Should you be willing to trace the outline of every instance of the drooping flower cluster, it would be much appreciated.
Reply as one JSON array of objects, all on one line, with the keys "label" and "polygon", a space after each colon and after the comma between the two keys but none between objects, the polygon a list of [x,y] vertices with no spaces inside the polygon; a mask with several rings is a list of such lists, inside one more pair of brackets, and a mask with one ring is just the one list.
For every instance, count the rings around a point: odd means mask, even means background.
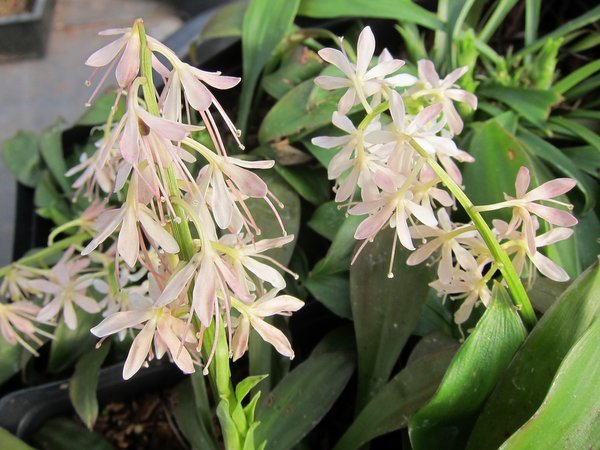
[{"label": "drooping flower cluster", "polygon": [[[340,50],[325,48],[318,53],[321,57],[337,67],[344,75],[340,77],[322,76],[315,79],[317,85],[327,90],[345,89],[331,122],[344,133],[340,136],[316,137],[311,141],[322,148],[340,149],[331,160],[328,169],[329,178],[335,180],[336,202],[347,202],[349,214],[368,216],[359,224],[354,238],[364,241],[356,255],[385,227],[395,228],[394,249],[397,241],[408,250],[415,250],[415,241],[423,243],[408,259],[408,264],[416,264],[432,259],[438,263],[438,279],[431,284],[440,293],[464,301],[454,317],[457,323],[465,322],[477,301],[488,304],[491,296],[488,283],[499,269],[474,225],[453,223],[447,211],[455,206],[455,199],[445,190],[441,180],[432,169],[432,164],[440,164],[456,185],[462,185],[462,175],[456,162],[473,162],[473,158],[454,143],[453,136],[461,132],[464,126],[454,102],[462,102],[474,109],[478,106],[476,97],[454,84],[468,71],[466,67],[456,69],[441,80],[431,60],[418,61],[418,77],[395,73],[405,64],[384,50],[370,69],[376,43],[370,28],[366,27],[358,38],[356,64]],[[565,271],[536,249],[569,237],[573,231],[563,227],[573,226],[577,221],[569,212],[536,203],[539,199],[559,203],[554,198],[567,192],[575,185],[574,180],[566,179],[553,180],[529,192],[529,175],[526,168],[522,168],[517,178],[516,197],[506,196],[506,202],[479,208],[484,212],[509,206],[514,211],[510,224],[494,220],[494,233],[512,259],[518,273],[523,274],[527,258],[543,275],[558,281],[569,279]],[[359,103],[366,114],[360,124],[353,123],[349,115]],[[554,225],[560,226],[536,237],[540,224],[532,214]]]},{"label": "drooping flower cluster", "polygon": [[[236,360],[246,352],[251,327],[282,354],[291,358],[295,355],[286,336],[263,319],[274,314],[288,315],[304,305],[299,299],[279,293],[287,285],[279,270],[290,272],[267,254],[270,250],[292,242],[294,236],[288,235],[274,205],[281,205],[263,180],[251,170],[272,168],[273,162],[231,157],[213,114],[216,110],[229,132],[232,143],[243,150],[237,130],[209,88],[230,89],[239,83],[240,78],[200,70],[180,60],[177,55],[157,40],[145,34],[141,19],[130,28],[105,31],[101,34],[118,36],[116,40],[95,52],[86,63],[97,71],[107,68],[100,85],[114,69],[119,92],[94,154],[85,157],[66,174],[76,177],[74,184],[78,195],[83,192],[93,201],[93,214],[73,222],[92,237],[76,257],[71,248],[52,269],[38,269],[11,282],[7,276],[3,289],[27,299],[31,295],[44,295],[44,305],[27,308],[0,308],[0,330],[11,343],[24,335],[34,342],[39,330],[23,321],[36,318],[51,323],[62,314],[69,329],[77,326],[76,307],[93,314],[103,312],[105,319],[91,330],[98,337],[134,332],[135,336],[122,375],[131,377],[149,360],[167,355],[187,374],[203,363],[205,372],[215,352],[219,327],[226,327],[231,356]],[[280,225],[284,236],[259,240],[261,232],[252,214],[249,202],[266,201]],[[206,145],[192,138],[192,133],[206,133],[211,143]],[[151,80],[158,74],[165,86],[160,92]],[[203,335],[209,326],[216,341],[206,343]],[[118,102],[126,104],[121,117],[116,116]],[[192,172],[197,163],[204,163],[197,173]]]}]

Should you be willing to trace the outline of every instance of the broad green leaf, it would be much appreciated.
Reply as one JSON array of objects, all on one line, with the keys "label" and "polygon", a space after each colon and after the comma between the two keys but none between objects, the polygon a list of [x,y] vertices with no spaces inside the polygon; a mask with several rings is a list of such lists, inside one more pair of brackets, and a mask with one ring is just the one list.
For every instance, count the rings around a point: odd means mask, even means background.
[{"label": "broad green leaf", "polygon": [[34,449],[2,427],[0,427],[0,448],[8,450],[34,450]]},{"label": "broad green leaf", "polygon": [[581,274],[546,313],[535,327],[505,372],[485,406],[476,424],[469,442],[469,448],[474,450],[497,448],[525,422],[530,418],[539,407],[547,393],[558,367],[569,350],[600,313],[600,271],[597,263]]},{"label": "broad green leaf", "polygon": [[71,206],[65,195],[59,191],[49,170],[44,170],[41,175],[36,187],[34,195],[34,203],[37,209],[36,211],[39,215],[52,221],[57,225],[61,225],[74,218],[70,206]]},{"label": "broad green leaf", "polygon": [[326,1],[316,0],[302,0],[298,13],[300,15],[316,18],[330,18],[352,16],[350,17],[366,18],[370,17],[374,18],[391,19],[401,20],[410,23],[415,23],[431,29],[442,29],[444,25],[441,20],[432,13],[410,0],[384,0],[373,2],[366,0],[330,0]]},{"label": "broad green leaf", "polygon": [[246,1],[237,1],[225,5],[219,8],[211,17],[203,28],[200,38],[202,42],[210,39],[228,37],[236,37],[242,35],[242,28],[247,5]]},{"label": "broad green leaf", "polygon": [[32,440],[38,450],[61,450],[74,449],[97,450],[114,450],[114,447],[101,435],[95,432],[88,431],[84,427],[65,417],[59,417],[52,419],[44,424],[33,436]]},{"label": "broad green leaf", "polygon": [[348,382],[354,370],[354,362],[352,354],[346,351],[331,351],[311,356],[288,374],[267,397],[261,401],[256,413],[256,420],[261,423],[255,432],[255,442],[267,441],[266,450],[285,450],[290,449],[296,444],[311,430],[316,426],[321,419],[329,410]]},{"label": "broad green leaf", "polygon": [[274,169],[299,195],[312,204],[318,205],[328,200],[330,196],[330,188],[325,169],[310,167],[306,165],[292,166],[287,167],[280,165],[275,165]]},{"label": "broad green leaf", "polygon": [[69,329],[66,325],[63,318],[61,317],[54,333],[55,338],[51,343],[50,355],[48,362],[48,370],[55,373],[60,372],[68,368],[83,354],[93,349],[96,341],[95,336],[91,334],[90,329],[101,321],[98,314],[94,315],[84,312],[75,305],[75,309],[77,316],[77,326],[75,330]]},{"label": "broad green leaf", "polygon": [[535,310],[545,313],[556,301],[569,286],[569,283],[559,282],[552,280],[542,276],[538,276],[530,287],[527,288],[528,295]]},{"label": "broad green leaf", "polygon": [[345,210],[340,209],[335,201],[331,201],[324,203],[317,208],[308,222],[307,225],[317,233],[331,241],[333,241],[339,228],[341,227],[345,220]]},{"label": "broad green leaf", "polygon": [[525,0],[525,35],[524,40],[526,46],[530,46],[536,38],[538,30],[541,6],[541,0]]},{"label": "broad green leaf", "polygon": [[223,437],[224,445],[225,449],[237,449],[241,448],[240,437],[237,427],[229,412],[230,407],[226,399],[222,398],[217,405],[216,412],[220,424]]},{"label": "broad green leaf", "polygon": [[195,394],[195,390],[192,385],[192,378],[185,380],[176,387],[171,398],[173,409],[172,411],[178,427],[184,435],[194,450],[215,450],[218,448],[211,430],[206,423],[198,413],[198,405],[196,405],[197,396]]},{"label": "broad green leaf", "polygon": [[458,351],[451,363],[438,390],[432,400],[410,420],[409,433],[414,450],[442,448],[446,449],[463,448],[472,424],[481,408],[516,351],[526,337],[527,332],[514,308],[507,292],[500,284],[495,284],[493,291],[491,304],[478,323],[475,329]]},{"label": "broad green leaf", "polygon": [[550,119],[550,124],[558,125],[558,129],[567,131],[569,134],[573,134],[594,147],[596,151],[600,151],[600,135],[591,130],[580,122],[562,117],[554,117]]},{"label": "broad green leaf", "polygon": [[354,236],[356,230],[358,226],[364,219],[364,217],[358,216],[348,216],[339,226],[331,245],[328,250],[325,257],[317,263],[311,272],[311,275],[317,275],[332,274],[349,271],[350,267],[352,253],[356,246],[357,242]]},{"label": "broad green leaf", "polygon": [[[593,177],[600,177],[600,152],[590,145],[584,145],[586,146],[581,146],[566,148],[562,149],[565,153],[574,163],[579,169]],[[592,180],[589,181],[591,184]]]},{"label": "broad green leaf", "polygon": [[75,371],[69,382],[69,396],[76,412],[84,424],[91,430],[97,420],[99,407],[96,392],[99,373],[101,367],[110,349],[110,341],[100,347],[99,349],[93,350],[81,357],[75,366]]},{"label": "broad green leaf", "polygon": [[35,187],[40,177],[42,168],[42,162],[39,150],[39,139],[37,135],[31,132],[23,131],[19,131],[11,138],[5,141],[3,145],[3,160],[6,167],[15,177],[21,183],[29,187]]},{"label": "broad green leaf", "polygon": [[598,230],[600,230],[600,221],[596,212],[594,211],[589,211],[588,213],[580,217],[579,218],[579,222],[575,228],[576,232],[575,234],[577,246],[577,254],[582,267],[588,267],[596,261],[598,255],[600,255],[600,241],[598,238]]},{"label": "broad green leaf", "polygon": [[293,23],[299,4],[299,0],[274,1],[268,0],[250,0],[244,16],[242,31],[243,80],[238,117],[238,124],[242,130],[246,129],[252,99],[260,74],[275,47],[284,37]]},{"label": "broad green leaf", "polygon": [[[495,203],[503,200],[503,193],[515,195],[515,181],[517,173],[521,166],[532,168],[532,163],[519,140],[502,126],[497,119],[492,119],[479,128],[475,130],[469,148],[469,153],[475,158],[475,162],[463,165],[463,183],[466,187],[465,191],[467,195],[475,205],[481,205]],[[493,212],[494,218],[510,219],[510,211],[506,210]],[[537,186],[537,180],[533,179],[532,184]],[[531,173],[534,179],[535,174]]]},{"label": "broad green leaf", "polygon": [[277,99],[281,98],[287,92],[302,82],[319,74],[323,68],[323,62],[317,53],[304,46],[296,46],[291,48],[283,54],[280,67],[275,71],[264,77],[261,84],[267,93]]},{"label": "broad green leaf", "polygon": [[567,157],[563,152],[547,141],[530,132],[523,128],[520,128],[517,136],[529,154],[539,158],[545,161],[549,165],[564,175],[577,180],[577,188],[584,196],[585,202],[584,211],[587,211],[593,207],[595,203],[594,194],[596,187],[594,183],[579,170],[572,160]]},{"label": "broad green leaf", "polygon": [[551,107],[560,101],[561,97],[555,92],[548,90],[536,89],[517,87],[511,87],[495,85],[481,86],[478,92],[478,96],[487,97],[491,98],[507,105],[518,115],[528,120],[533,124],[541,128],[545,128],[545,123],[549,116]]},{"label": "broad green leaf", "polygon": [[17,344],[13,345],[8,342],[2,337],[0,337],[0,385],[8,380],[22,369],[23,364],[22,363],[23,348]]},{"label": "broad green leaf", "polygon": [[384,386],[376,394],[360,413],[335,446],[334,450],[351,450],[359,448],[376,437],[407,426],[409,418],[433,396],[456,350],[456,347],[445,349],[429,354],[410,364],[396,375]]},{"label": "broad green leaf", "polygon": [[235,390],[236,399],[241,403],[252,389],[269,375],[262,375],[250,376],[245,378],[236,385]]},{"label": "broad green leaf", "polygon": [[595,320],[587,331],[568,353],[559,368],[544,401],[533,417],[527,422],[506,442],[500,448],[504,450],[525,450],[535,448],[558,448],[591,449],[600,444],[600,421],[597,416],[600,409],[600,397],[597,390],[600,385],[600,320]]},{"label": "broad green leaf", "polygon": [[[335,149],[326,149],[315,145],[310,142],[310,140],[302,140],[302,142],[306,148],[314,158],[318,160],[324,168],[327,168],[331,160],[335,155],[338,151]],[[323,132],[318,134],[326,135],[330,135],[328,132]],[[320,130],[330,129],[327,127]]]},{"label": "broad green leaf", "polygon": [[200,424],[194,426],[203,427],[207,432],[208,436],[214,441],[213,416],[213,409],[210,403],[209,396],[207,391],[206,384],[208,381],[201,371],[198,370],[189,376],[192,388],[192,392],[194,399],[194,406],[195,412]]},{"label": "broad green leaf", "polygon": [[350,270],[350,295],[356,335],[358,358],[358,382],[357,409],[360,410],[388,380],[400,354],[407,340],[417,325],[429,290],[429,268],[425,265],[407,266],[405,262],[409,252],[399,245],[394,257],[393,278],[388,277],[390,260],[396,230],[387,229],[379,233],[375,240],[364,248]]},{"label": "broad green leaf", "polygon": [[71,193],[71,186],[65,175],[68,169],[63,156],[62,140],[61,119],[53,125],[43,131],[39,139],[40,151],[44,161],[50,172],[64,193]]},{"label": "broad green leaf", "polygon": [[307,102],[314,87],[314,80],[310,79],[301,83],[283,96],[271,109],[264,118],[260,127],[258,137],[261,144],[286,138],[292,142],[317,129],[330,123],[333,112],[337,109],[339,95],[332,91],[324,91],[327,99],[316,106],[312,107]]},{"label": "broad green leaf", "polygon": [[425,306],[420,317],[419,322],[413,333],[416,335],[424,336],[435,331],[439,331],[451,336],[454,328],[454,321],[451,312],[443,305],[443,301],[434,289],[430,289],[427,295]]},{"label": "broad green leaf", "polygon": [[[106,122],[116,99],[116,92],[110,92],[103,95],[91,104],[91,106],[87,108],[82,116],[77,121],[76,125],[85,126],[93,126],[102,124]],[[113,122],[119,120],[124,111],[124,102],[122,100],[117,106],[117,110],[114,117]]]},{"label": "broad green leaf", "polygon": [[339,274],[316,274],[311,274],[308,279],[304,282],[304,286],[318,301],[324,305],[335,314],[343,318],[352,319],[352,312],[350,304],[350,287],[347,273]]}]

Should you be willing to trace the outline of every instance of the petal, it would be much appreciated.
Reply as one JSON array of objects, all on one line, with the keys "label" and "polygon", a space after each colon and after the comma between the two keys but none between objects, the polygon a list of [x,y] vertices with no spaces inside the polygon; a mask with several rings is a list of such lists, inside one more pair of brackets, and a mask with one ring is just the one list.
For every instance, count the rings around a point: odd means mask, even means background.
[{"label": "petal", "polygon": [[386,61],[378,64],[367,72],[365,76],[366,79],[371,79],[383,77],[386,75],[393,73],[400,69],[405,63],[401,60],[395,59],[390,61]]},{"label": "petal", "polygon": [[243,315],[233,335],[232,342],[233,360],[234,362],[242,357],[246,351],[248,347],[249,334],[250,330],[250,323],[246,317]]},{"label": "petal", "polygon": [[92,67],[102,67],[110,63],[118,54],[123,48],[126,44],[128,38],[127,36],[123,36],[118,39],[110,43],[96,51],[85,61],[85,65]]},{"label": "petal", "polygon": [[63,312],[64,322],[70,330],[75,330],[77,327],[77,317],[73,305],[71,301],[64,301]]},{"label": "petal", "polygon": [[157,327],[158,334],[163,342],[167,347],[171,357],[175,363],[182,371],[182,372],[187,374],[195,372],[195,371],[192,359],[188,351],[173,331],[165,320],[159,320]]},{"label": "petal", "polygon": [[138,33],[129,33],[126,46],[118,64],[116,68],[116,77],[118,84],[122,87],[128,86],[135,78],[138,74],[140,62],[140,41]]},{"label": "petal", "polygon": [[209,108],[212,102],[212,96],[208,89],[196,78],[188,71],[182,70],[180,73],[181,82],[183,86],[186,98],[192,107],[197,111],[202,112]]},{"label": "petal", "polygon": [[324,60],[329,63],[334,65],[340,69],[345,75],[349,77],[353,76],[355,71],[353,66],[345,55],[339,50],[331,48],[326,48],[319,50],[318,55]]},{"label": "petal", "polygon": [[535,243],[536,247],[541,247],[553,244],[560,241],[567,239],[574,233],[574,230],[567,228],[555,228],[535,238]]},{"label": "petal", "polygon": [[389,220],[392,214],[390,208],[382,209],[382,210],[366,219],[359,224],[354,235],[355,239],[359,240],[368,239],[376,235],[385,225]]},{"label": "petal", "polygon": [[573,215],[565,211],[550,207],[531,203],[526,206],[528,210],[552,224],[564,227],[568,227],[576,225],[578,221]]},{"label": "petal", "polygon": [[348,79],[340,77],[334,76],[322,75],[315,78],[314,81],[315,84],[323,89],[331,90],[350,87],[352,84]]},{"label": "petal", "polygon": [[143,310],[134,310],[118,312],[108,317],[89,331],[98,337],[104,337],[136,326],[148,320],[152,317],[153,312],[150,308]]},{"label": "petal", "polygon": [[406,263],[411,266],[416,265],[421,263],[431,256],[441,245],[441,239],[435,239],[430,241],[416,249],[407,259]]},{"label": "petal", "polygon": [[524,198],[530,201],[549,199],[554,198],[571,190],[577,184],[576,180],[569,178],[559,178],[544,183],[538,187],[525,194]]},{"label": "petal", "polygon": [[216,296],[217,274],[211,259],[205,257],[202,261],[194,285],[192,307],[203,325],[208,327],[212,321],[214,310]]},{"label": "petal", "polygon": [[439,87],[440,80],[434,65],[432,61],[426,60],[418,60],[418,69],[419,77],[424,80],[428,82],[433,88]]},{"label": "petal", "polygon": [[452,132],[455,134],[461,134],[464,125],[462,119],[454,106],[452,102],[447,100],[448,101],[444,101],[443,106],[444,116],[448,123]]},{"label": "petal", "polygon": [[232,164],[229,164],[222,168],[224,171],[236,185],[241,192],[246,195],[253,198],[262,198],[266,197],[268,190],[266,183],[257,175],[255,173]]},{"label": "petal", "polygon": [[132,344],[123,369],[123,378],[126,380],[130,378],[140,369],[149,353],[155,331],[155,325],[154,321],[149,321],[135,338]]},{"label": "petal", "polygon": [[120,232],[118,237],[117,248],[120,255],[129,267],[134,267],[137,260],[139,249],[139,242],[137,222],[133,208],[126,206],[126,210]]},{"label": "petal", "polygon": [[250,316],[249,319],[252,326],[265,341],[271,343],[279,353],[291,359],[294,357],[294,353],[286,336],[278,329],[259,318]]},{"label": "petal", "polygon": [[169,233],[152,217],[148,208],[142,205],[139,205],[139,220],[146,235],[160,246],[166,253],[176,254],[180,251],[178,244],[173,236]]},{"label": "petal", "polygon": [[242,258],[242,264],[249,270],[262,280],[266,281],[271,284],[274,288],[282,289],[286,286],[286,282],[280,273],[275,269],[263,263],[257,261],[249,257]]},{"label": "petal", "polygon": [[252,305],[252,311],[261,317],[265,317],[277,314],[292,312],[295,312],[304,306],[304,302],[290,295],[282,295],[268,299],[264,301],[259,300]]},{"label": "petal", "polygon": [[46,305],[42,308],[41,308],[36,317],[36,320],[40,322],[47,322],[55,318],[61,308],[62,304],[62,296],[58,296],[53,299]]},{"label": "petal", "polygon": [[213,87],[223,90],[232,88],[236,86],[242,79],[238,77],[228,76],[221,75],[220,72],[210,72],[204,71],[185,63],[184,65],[185,69],[189,70],[192,74],[200,80]]},{"label": "petal", "polygon": [[186,287],[196,272],[197,266],[196,260],[192,259],[180,270],[170,278],[164,290],[156,301],[154,306],[160,307],[168,304],[177,298]]},{"label": "petal", "polygon": [[464,66],[454,70],[443,79],[440,85],[440,88],[446,89],[451,87],[454,83],[468,71],[468,66]]},{"label": "petal", "polygon": [[532,261],[536,267],[542,274],[551,279],[558,282],[564,282],[569,280],[569,276],[566,271],[554,262],[545,256],[540,252],[536,252],[532,259]]},{"label": "petal", "polygon": [[93,298],[77,293],[73,293],[73,302],[79,306],[83,310],[91,314],[94,314],[100,312],[100,307],[97,301]]},{"label": "petal", "polygon": [[345,144],[349,141],[349,136],[332,136],[334,137],[326,136],[316,137],[311,139],[311,144],[327,149],[339,147]]},{"label": "petal", "polygon": [[371,29],[368,25],[362,31],[359,36],[357,44],[357,57],[356,70],[357,74],[366,74],[369,65],[374,54],[375,46],[375,39]]},{"label": "petal", "polygon": [[521,166],[517,174],[515,183],[516,195],[517,198],[522,198],[525,196],[530,183],[530,173],[527,167]]},{"label": "petal", "polygon": [[477,97],[473,94],[467,91],[458,89],[448,89],[446,92],[446,96],[452,100],[468,104],[472,109],[476,109],[478,104]]}]

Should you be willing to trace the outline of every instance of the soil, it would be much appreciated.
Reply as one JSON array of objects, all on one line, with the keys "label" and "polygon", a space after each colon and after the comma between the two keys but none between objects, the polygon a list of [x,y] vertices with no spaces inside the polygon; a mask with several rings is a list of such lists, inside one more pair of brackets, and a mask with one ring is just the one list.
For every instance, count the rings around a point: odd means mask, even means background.
[{"label": "soil", "polygon": [[145,395],[130,402],[113,402],[108,404],[102,409],[93,430],[104,436],[116,449],[141,450],[184,450],[190,448],[175,424],[175,420],[170,410],[170,399],[168,393],[154,393]]},{"label": "soil", "polygon": [[31,10],[33,5],[33,0],[2,0],[0,3],[0,17],[14,15],[32,11]]}]

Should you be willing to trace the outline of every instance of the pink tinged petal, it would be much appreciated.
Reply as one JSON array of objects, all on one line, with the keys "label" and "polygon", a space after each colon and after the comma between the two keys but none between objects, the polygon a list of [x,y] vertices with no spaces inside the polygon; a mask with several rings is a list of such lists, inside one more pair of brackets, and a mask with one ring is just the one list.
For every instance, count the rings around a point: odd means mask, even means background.
[{"label": "pink tinged petal", "polygon": [[446,92],[446,96],[452,100],[468,104],[472,109],[477,109],[477,103],[478,105],[477,97],[473,94],[464,90],[456,89],[448,89]]},{"label": "pink tinged petal", "polygon": [[574,230],[567,228],[555,228],[535,238],[536,247],[541,247],[553,244],[560,241],[567,239],[574,233]]},{"label": "pink tinged petal", "polygon": [[211,260],[205,257],[203,259],[195,281],[192,298],[192,306],[202,324],[207,328],[212,321],[216,297],[217,274]]},{"label": "pink tinged petal", "polygon": [[455,134],[461,134],[464,125],[462,119],[451,101],[445,100],[443,106],[444,116],[449,124],[451,131]]},{"label": "pink tinged petal", "polygon": [[230,225],[231,221],[233,208],[232,201],[230,198],[228,189],[226,185],[222,173],[216,168],[212,178],[212,185],[213,187],[211,195],[211,205],[216,224],[222,229],[226,229]]},{"label": "pink tinged petal", "polygon": [[526,243],[527,243],[528,251],[532,254],[536,253],[535,238],[535,229],[534,222],[531,217],[526,211],[522,211],[521,215],[523,223],[523,227]]},{"label": "pink tinged petal", "polygon": [[314,81],[315,84],[323,89],[327,90],[331,90],[350,87],[352,84],[348,79],[335,76],[322,75],[315,78]]},{"label": "pink tinged petal", "polygon": [[356,130],[355,126],[349,118],[345,115],[335,110],[332,116],[332,123],[338,128],[344,131],[349,134],[353,134]]},{"label": "pink tinged petal", "polygon": [[436,218],[431,207],[425,207],[411,201],[405,201],[406,209],[412,213],[416,218],[424,224],[433,228],[437,226],[438,223]]},{"label": "pink tinged petal", "polygon": [[249,257],[242,258],[242,264],[249,270],[262,280],[266,281],[271,284],[274,288],[282,289],[286,286],[286,282],[279,272],[273,268],[263,263],[261,263]]},{"label": "pink tinged petal", "polygon": [[248,347],[249,334],[250,330],[250,323],[246,317],[243,315],[234,333],[232,341],[233,361],[240,359],[245,353]]},{"label": "pink tinged petal", "polygon": [[435,239],[421,246],[409,256],[406,261],[407,265],[413,266],[421,263],[431,256],[441,245],[441,241],[439,239]]},{"label": "pink tinged petal", "polygon": [[73,302],[79,306],[83,310],[91,314],[99,313],[101,309],[97,301],[90,297],[76,293],[73,293]]},{"label": "pink tinged petal", "polygon": [[252,311],[261,317],[265,317],[277,314],[295,312],[304,306],[304,302],[290,295],[281,295],[265,301],[258,301],[252,305]]},{"label": "pink tinged petal", "polygon": [[73,305],[71,301],[64,301],[63,312],[64,321],[67,327],[71,330],[75,330],[77,327],[77,317]]},{"label": "pink tinged petal", "polygon": [[42,308],[41,308],[36,317],[36,320],[40,322],[47,322],[56,317],[61,308],[62,304],[62,296],[57,296],[46,305]]},{"label": "pink tinged petal", "polygon": [[550,223],[556,225],[564,227],[568,227],[576,225],[578,221],[573,215],[565,211],[550,207],[531,203],[526,205],[526,209]]},{"label": "pink tinged petal", "polygon": [[452,249],[454,253],[456,259],[459,265],[464,269],[468,271],[477,271],[477,262],[473,255],[466,249],[456,242],[452,243]]},{"label": "pink tinged petal", "polygon": [[152,130],[165,139],[178,142],[184,139],[193,129],[198,130],[202,127],[193,127],[189,125],[182,124],[174,121],[155,116],[142,109],[138,109],[139,116]]},{"label": "pink tinged petal", "polygon": [[359,36],[357,44],[357,55],[356,72],[359,74],[365,74],[372,58],[374,54],[375,46],[375,39],[371,28],[367,26],[362,31]]},{"label": "pink tinged petal", "polygon": [[122,50],[125,45],[128,38],[127,36],[123,36],[118,39],[108,44],[95,52],[86,60],[85,65],[92,67],[102,67],[110,63],[118,54]]},{"label": "pink tinged petal", "polygon": [[421,129],[428,123],[436,118],[440,113],[443,108],[442,104],[434,104],[427,107],[420,111],[411,124],[411,128],[417,130]]},{"label": "pink tinged petal", "polygon": [[355,239],[359,240],[368,239],[376,235],[385,225],[389,220],[393,212],[390,208],[386,208],[362,221],[357,228],[354,235]]},{"label": "pink tinged petal", "polygon": [[160,307],[168,304],[177,298],[186,287],[196,272],[197,266],[194,259],[186,264],[183,268],[170,278],[167,285],[164,290],[156,301],[155,306]]},{"label": "pink tinged petal", "polygon": [[532,261],[538,270],[544,275],[548,278],[558,282],[564,282],[569,280],[569,276],[564,269],[548,258],[541,253],[537,252],[533,256]]},{"label": "pink tinged petal", "polygon": [[377,186],[386,192],[391,193],[396,191],[398,186],[396,184],[398,178],[395,173],[391,170],[387,168],[383,168],[378,169],[373,176],[373,180]]},{"label": "pink tinged petal", "polygon": [[407,87],[413,85],[419,80],[411,74],[401,74],[395,75],[386,79],[385,82],[393,87]]},{"label": "pink tinged petal", "polygon": [[577,184],[576,180],[568,178],[558,178],[545,183],[525,194],[524,198],[530,201],[549,199],[554,198],[571,190]]},{"label": "pink tinged petal", "polygon": [[139,249],[139,243],[137,222],[134,209],[130,207],[126,207],[126,211],[124,217],[120,232],[118,237],[117,248],[119,254],[127,264],[130,267],[134,267],[138,257]]},{"label": "pink tinged petal", "polygon": [[405,63],[401,60],[394,59],[394,60],[382,62],[378,64],[367,72],[365,76],[366,79],[372,79],[382,77],[389,74],[393,73],[400,69]]},{"label": "pink tinged petal", "polygon": [[397,91],[392,91],[392,95],[390,99],[390,111],[392,116],[393,122],[395,126],[398,131],[403,131],[405,128],[405,124],[406,116],[404,104],[401,96]]},{"label": "pink tinged petal", "polygon": [[133,341],[123,369],[123,378],[126,380],[130,378],[140,369],[149,353],[155,331],[156,323],[151,319],[143,328]]},{"label": "pink tinged petal", "polygon": [[440,88],[449,88],[460,78],[468,71],[468,66],[464,66],[456,69],[446,76],[442,81],[440,85]]},{"label": "pink tinged petal", "polygon": [[275,166],[275,160],[259,160],[255,161],[245,160],[229,157],[226,157],[226,162],[233,165],[249,169],[269,169]]},{"label": "pink tinged petal", "polygon": [[336,136],[334,137],[316,137],[311,140],[312,144],[320,147],[329,149],[341,146],[345,144],[349,141],[349,136]]},{"label": "pink tinged petal", "polygon": [[278,329],[257,317],[250,316],[249,319],[252,326],[265,341],[271,343],[279,353],[291,359],[294,357],[294,353],[286,336]]},{"label": "pink tinged petal", "polygon": [[196,77],[207,84],[218,89],[229,89],[235,87],[242,79],[238,77],[226,76],[222,75],[218,72],[211,72],[203,71],[186,63],[185,62],[184,66],[186,70],[188,70]]},{"label": "pink tinged petal", "polygon": [[200,112],[202,112],[209,108],[212,102],[212,96],[207,88],[187,70],[180,71],[181,82],[184,88],[185,95],[192,108]]},{"label": "pink tinged petal", "polygon": [[223,168],[225,172],[231,179],[242,193],[253,198],[262,198],[266,197],[268,190],[266,183],[256,174],[248,170],[236,166],[232,164],[230,164]]},{"label": "pink tinged petal", "polygon": [[440,80],[434,65],[432,61],[426,60],[418,60],[418,71],[420,78],[425,80],[434,88],[439,86]]},{"label": "pink tinged petal", "polygon": [[182,342],[178,338],[165,320],[159,320],[157,327],[158,334],[163,343],[167,346],[171,357],[175,363],[183,372],[187,374],[195,372],[194,366],[191,357],[186,348],[182,346]]},{"label": "pink tinged petal", "polygon": [[478,298],[476,294],[471,294],[465,299],[460,307],[456,312],[454,316],[455,323],[460,324],[464,323],[470,316],[473,308]]},{"label": "pink tinged petal", "polygon": [[85,256],[95,249],[100,244],[106,240],[116,229],[122,220],[126,210],[125,206],[118,210],[110,210],[105,212],[100,216],[99,220],[109,219],[103,227],[90,243],[84,248],[81,254]]},{"label": "pink tinged petal", "polygon": [[32,280],[28,281],[28,286],[33,289],[40,292],[48,294],[55,294],[59,292],[64,288],[56,284],[46,280],[41,279]]},{"label": "pink tinged petal", "polygon": [[101,338],[136,326],[150,319],[153,315],[153,311],[149,309],[144,310],[134,310],[118,312],[106,318],[99,324],[90,330],[94,335]]},{"label": "pink tinged petal", "polygon": [[530,173],[527,167],[523,166],[519,169],[517,174],[515,183],[516,193],[516,198],[523,198],[526,193],[530,183]]},{"label": "pink tinged petal", "polygon": [[410,231],[407,224],[407,218],[404,209],[400,209],[396,212],[395,221],[396,233],[398,237],[400,242],[406,249],[411,250],[416,250],[412,242]]},{"label": "pink tinged petal", "polygon": [[149,210],[145,206],[139,205],[139,220],[146,235],[160,246],[167,253],[175,254],[179,252],[179,247],[174,237],[170,234],[149,214]]},{"label": "pink tinged petal", "polygon": [[354,88],[351,88],[343,95],[338,103],[338,111],[342,114],[347,114],[353,106],[359,102],[357,98],[356,91]]},{"label": "pink tinged petal", "polygon": [[336,66],[348,77],[354,76],[354,68],[345,55],[340,51],[336,49],[330,48],[326,48],[319,50],[318,54],[321,58],[327,62]]},{"label": "pink tinged petal", "polygon": [[431,192],[431,197],[433,198],[439,203],[443,206],[448,207],[452,206],[454,205],[454,201],[450,194],[447,191],[440,189],[433,188]]},{"label": "pink tinged petal", "polygon": [[355,167],[341,183],[336,193],[335,200],[337,202],[341,202],[346,200],[350,198],[354,194],[357,184],[360,173],[360,171]]},{"label": "pink tinged petal", "polygon": [[112,28],[104,30],[98,32],[98,35],[103,36],[107,36],[121,34],[125,34],[131,31],[131,27],[126,27],[124,28]]},{"label": "pink tinged petal", "polygon": [[116,68],[116,77],[117,81],[121,87],[127,86],[134,80],[138,73],[140,61],[139,59],[140,47],[140,41],[138,33],[129,33],[125,49]]},{"label": "pink tinged petal", "polygon": [[452,256],[452,247],[446,242],[442,247],[442,255],[440,260],[438,266],[437,274],[440,280],[444,283],[451,283],[452,277],[454,270]]},{"label": "pink tinged petal", "polygon": [[139,143],[140,135],[138,126],[137,117],[133,112],[129,111],[126,119],[125,124],[119,143],[119,149],[125,161],[130,164],[134,165],[138,162],[140,148]]},{"label": "pink tinged petal", "polygon": [[163,116],[168,119],[175,120],[178,118],[181,113],[181,97],[180,82],[178,72],[174,70],[171,74],[165,88],[162,107]]}]

